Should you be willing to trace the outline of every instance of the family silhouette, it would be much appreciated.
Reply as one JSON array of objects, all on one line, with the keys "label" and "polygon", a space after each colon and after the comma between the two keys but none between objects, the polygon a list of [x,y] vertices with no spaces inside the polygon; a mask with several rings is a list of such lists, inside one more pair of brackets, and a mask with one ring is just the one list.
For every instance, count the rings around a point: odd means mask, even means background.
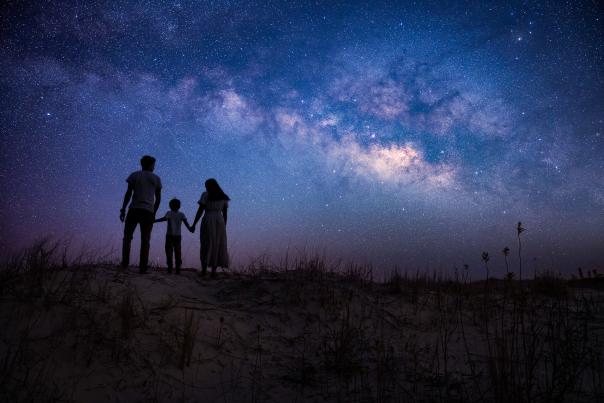
[{"label": "family silhouette", "polygon": [[179,199],[173,198],[169,203],[170,210],[161,218],[155,218],[161,202],[161,195],[162,185],[160,177],[154,173],[156,158],[146,155],[140,159],[141,170],[131,173],[126,180],[127,186],[120,212],[120,220],[125,223],[122,250],[121,270],[127,268],[129,264],[131,242],[137,225],[140,227],[141,239],[139,266],[139,273],[146,273],[148,269],[148,260],[151,234],[154,223],[167,221],[167,228],[165,242],[165,249],[168,273],[172,273],[174,269],[178,275],[182,267],[181,246],[181,228],[183,223],[190,232],[194,233],[197,224],[201,218],[200,237],[200,247],[201,275],[206,276],[208,267],[211,267],[211,277],[215,276],[217,267],[228,267],[229,262],[226,229],[228,203],[230,199],[224,192],[216,180],[212,178],[205,181],[205,189],[198,202],[199,206],[192,225],[190,225],[184,213],[180,212],[181,203]]}]

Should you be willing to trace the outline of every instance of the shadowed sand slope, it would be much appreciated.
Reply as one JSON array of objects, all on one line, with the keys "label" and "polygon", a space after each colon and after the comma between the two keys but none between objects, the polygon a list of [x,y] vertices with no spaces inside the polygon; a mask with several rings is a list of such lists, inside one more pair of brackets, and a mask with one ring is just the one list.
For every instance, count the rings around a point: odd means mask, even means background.
[{"label": "shadowed sand slope", "polygon": [[523,288],[511,281],[471,284],[394,276],[384,285],[369,281],[369,273],[359,269],[331,273],[318,259],[299,263],[295,270],[272,272],[257,270],[219,275],[216,279],[202,279],[189,270],[178,276],[155,270],[142,276],[132,271],[120,273],[110,266],[91,265],[60,268],[45,264],[9,266],[3,270],[1,292],[1,401],[185,401],[189,402],[334,401],[351,402],[478,401],[603,401],[604,294],[599,290],[569,288],[563,280],[552,279]]}]

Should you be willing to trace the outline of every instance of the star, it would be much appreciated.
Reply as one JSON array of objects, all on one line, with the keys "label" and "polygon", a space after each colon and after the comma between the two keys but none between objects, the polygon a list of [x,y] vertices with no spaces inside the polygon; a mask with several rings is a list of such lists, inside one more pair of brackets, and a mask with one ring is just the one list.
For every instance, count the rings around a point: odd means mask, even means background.
[{"label": "star", "polygon": [[[59,230],[95,245],[109,238],[117,250],[123,228],[112,209],[124,199],[124,181],[144,154],[155,155],[165,194],[160,209],[166,208],[166,198],[179,197],[186,215],[194,214],[206,178],[215,177],[232,199],[227,239],[234,239],[233,260],[242,264],[268,245],[277,253],[289,247],[285,239],[295,239],[292,250],[313,242],[344,258],[423,267],[426,255],[446,263],[476,257],[475,246],[483,242],[494,252],[516,221],[534,222],[529,254],[544,256],[564,242],[569,258],[553,259],[559,268],[604,263],[604,252],[585,245],[602,245],[604,190],[603,100],[601,18],[590,2],[576,2],[563,14],[558,3],[536,2],[526,9],[512,9],[504,0],[497,0],[485,7],[470,2],[462,5],[445,0],[439,10],[420,2],[338,2],[307,5],[297,1],[266,5],[262,2],[213,2],[211,7],[195,7],[184,2],[147,1],[143,10],[130,0],[109,10],[97,1],[49,11],[38,1],[9,6],[3,28],[2,101],[0,128],[5,138],[0,179],[11,196],[0,199],[2,247],[22,248],[38,236]],[[156,230],[150,243],[154,261],[163,261],[162,233]],[[191,238],[185,262],[191,266],[198,264],[198,238]],[[82,23],[94,16],[94,24],[83,30]],[[468,227],[464,242],[454,237]]]}]

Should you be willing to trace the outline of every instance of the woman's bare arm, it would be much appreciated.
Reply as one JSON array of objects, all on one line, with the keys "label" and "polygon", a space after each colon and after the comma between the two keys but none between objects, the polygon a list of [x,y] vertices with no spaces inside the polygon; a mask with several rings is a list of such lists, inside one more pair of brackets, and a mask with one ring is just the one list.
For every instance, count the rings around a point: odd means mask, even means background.
[{"label": "woman's bare arm", "polygon": [[192,226],[194,228],[201,217],[205,208],[205,206],[204,204],[200,204],[198,209],[193,223]]}]

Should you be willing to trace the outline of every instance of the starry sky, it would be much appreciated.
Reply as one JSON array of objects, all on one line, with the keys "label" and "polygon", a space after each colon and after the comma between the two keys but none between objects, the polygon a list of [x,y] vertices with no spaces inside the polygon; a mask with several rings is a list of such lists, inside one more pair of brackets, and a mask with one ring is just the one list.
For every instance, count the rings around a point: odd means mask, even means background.
[{"label": "starry sky", "polygon": [[[453,2],[336,2],[196,2],[152,1],[46,1],[2,3],[0,26],[0,182],[0,246],[4,252],[18,250],[44,234],[69,240],[74,246],[119,251],[123,229],[118,217],[128,174],[137,169],[143,153],[157,157],[156,172],[164,184],[161,214],[172,196],[182,200],[182,210],[192,221],[205,179],[215,176],[231,199],[228,228],[230,254],[237,266],[263,254],[276,261],[288,255],[321,253],[330,259],[372,264],[380,269],[448,271],[467,262],[474,273],[481,273],[481,251],[489,251],[494,275],[503,273],[502,247],[510,246],[510,264],[516,265],[516,222],[523,221],[523,252],[530,269],[573,272],[578,268],[604,268],[604,15],[596,2]],[[199,234],[183,234],[184,265],[198,266]],[[153,230],[151,261],[162,265],[165,224],[157,224]]]}]

